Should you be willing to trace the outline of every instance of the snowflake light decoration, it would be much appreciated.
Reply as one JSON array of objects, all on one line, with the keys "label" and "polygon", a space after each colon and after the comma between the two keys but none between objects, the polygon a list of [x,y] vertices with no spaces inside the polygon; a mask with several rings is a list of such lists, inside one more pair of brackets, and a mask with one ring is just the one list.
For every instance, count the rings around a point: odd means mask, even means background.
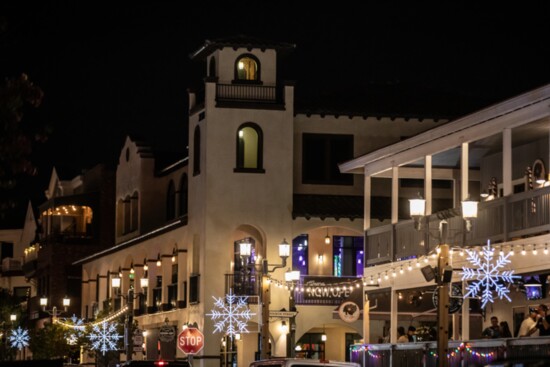
[{"label": "snowflake light decoration", "polygon": [[501,299],[505,298],[509,301],[512,301],[508,295],[510,291],[505,283],[512,283],[514,278],[519,278],[519,276],[513,274],[514,270],[502,270],[510,262],[508,253],[507,255],[500,254],[497,260],[493,262],[494,253],[494,249],[491,248],[490,241],[487,241],[487,245],[483,247],[481,254],[477,251],[466,250],[468,257],[467,259],[476,269],[467,268],[463,267],[462,280],[473,281],[467,285],[467,292],[463,298],[478,296],[481,292],[480,296],[482,301],[481,307],[484,308],[488,302],[494,303],[493,291],[496,291],[498,298]]},{"label": "snowflake light decoration", "polygon": [[223,332],[227,335],[233,335],[241,333],[248,333],[247,324],[254,314],[248,307],[247,301],[248,297],[246,296],[237,296],[232,293],[231,289],[229,294],[226,294],[225,298],[217,298],[213,296],[215,302],[214,304],[217,309],[212,310],[212,312],[208,314],[215,323],[215,328],[213,333],[219,332]]},{"label": "snowflake light decoration", "polygon": [[117,341],[123,337],[116,332],[116,324],[105,321],[98,325],[94,325],[92,331],[88,337],[92,343],[91,349],[101,351],[105,356],[105,353],[111,350],[117,350]]},{"label": "snowflake light decoration", "polygon": [[9,339],[11,347],[21,350],[29,345],[29,335],[27,330],[20,327],[18,327],[18,328],[11,331],[11,336],[10,334]]},{"label": "snowflake light decoration", "polygon": [[82,319],[78,318],[74,313],[72,317],[67,319],[71,321],[72,323],[72,328],[73,332],[71,332],[67,340],[68,344],[71,345],[76,345],[78,341],[78,338],[83,336],[84,334],[85,329],[85,325]]}]

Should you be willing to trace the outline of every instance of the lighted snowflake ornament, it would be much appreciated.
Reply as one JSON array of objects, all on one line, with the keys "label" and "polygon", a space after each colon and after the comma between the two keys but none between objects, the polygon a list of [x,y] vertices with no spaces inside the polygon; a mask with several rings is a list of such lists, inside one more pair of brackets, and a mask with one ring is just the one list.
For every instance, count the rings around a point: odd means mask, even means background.
[{"label": "lighted snowflake ornament", "polygon": [[249,332],[247,328],[247,323],[255,314],[249,309],[247,301],[248,297],[234,295],[230,289],[230,293],[225,296],[225,299],[213,297],[215,301],[214,305],[217,308],[208,314],[215,323],[214,333],[218,332],[222,332],[226,335],[232,335]]},{"label": "lighted snowflake ornament", "polygon": [[68,321],[70,320],[72,324],[72,328],[71,326],[72,331],[69,336],[67,340],[68,344],[71,345],[76,345],[78,341],[78,338],[82,337],[84,335],[85,327],[84,321],[73,314],[74,315],[70,318],[66,319]]},{"label": "lighted snowflake ornament", "polygon": [[88,337],[92,343],[91,350],[100,350],[104,356],[106,352],[112,350],[117,350],[117,341],[123,337],[117,333],[116,328],[116,324],[105,321],[98,325],[94,325],[92,331]]},{"label": "lighted snowflake ornament", "polygon": [[468,256],[467,260],[476,268],[467,268],[463,267],[462,280],[470,281],[467,287],[467,291],[463,298],[480,296],[482,302],[481,307],[484,308],[488,302],[494,303],[494,299],[493,292],[496,292],[499,299],[505,298],[509,301],[512,301],[508,295],[510,291],[507,283],[512,283],[514,278],[520,278],[516,275],[513,275],[514,270],[503,270],[510,261],[508,258],[510,254],[500,254],[494,262],[494,249],[491,248],[490,241],[487,241],[487,245],[483,247],[481,254],[477,251],[466,250]]},{"label": "lighted snowflake ornament", "polygon": [[30,338],[27,330],[20,327],[18,327],[18,328],[11,331],[11,335],[9,337],[10,344],[12,348],[17,348],[17,349],[21,350],[26,347],[29,346],[29,340]]}]

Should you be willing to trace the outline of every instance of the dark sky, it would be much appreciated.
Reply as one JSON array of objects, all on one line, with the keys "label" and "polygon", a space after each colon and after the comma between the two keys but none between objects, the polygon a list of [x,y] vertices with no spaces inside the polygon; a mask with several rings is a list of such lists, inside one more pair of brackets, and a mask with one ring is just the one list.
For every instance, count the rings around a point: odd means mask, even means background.
[{"label": "dark sky", "polygon": [[550,58],[546,56],[550,43],[550,6],[546,1],[512,2],[513,6],[498,2],[487,5],[482,1],[469,4],[444,2],[410,2],[405,6],[386,1],[355,2],[337,1],[324,6],[316,2],[307,6],[297,1],[242,1],[236,2],[188,2],[133,2],[84,5],[81,1],[31,3],[23,1],[3,1],[0,5],[4,28],[1,37],[0,65],[3,78],[26,73],[46,93],[43,105],[28,117],[52,125],[53,133],[48,143],[35,148],[35,159],[40,169],[40,181],[47,182],[52,166],[86,168],[99,162],[116,161],[126,133],[139,134],[166,148],[182,150],[187,142],[186,110],[187,88],[201,81],[206,67],[189,59],[189,54],[201,46],[205,39],[214,39],[243,34],[259,38],[296,44],[296,49],[287,60],[284,68],[285,78],[296,81],[296,89],[302,91],[332,90],[341,95],[376,84],[405,84],[446,94],[458,95],[487,103],[496,102],[550,82]]}]

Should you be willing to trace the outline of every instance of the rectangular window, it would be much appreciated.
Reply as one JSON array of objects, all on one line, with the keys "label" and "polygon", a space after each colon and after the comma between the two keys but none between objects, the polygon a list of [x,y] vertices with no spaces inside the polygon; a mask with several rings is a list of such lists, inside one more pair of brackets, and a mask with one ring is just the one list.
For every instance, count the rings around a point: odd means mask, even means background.
[{"label": "rectangular window", "polygon": [[302,139],[302,183],[309,184],[342,185],[353,185],[353,175],[340,173],[338,164],[353,159],[353,135],[316,134],[308,133],[304,133]]},{"label": "rectangular window", "polygon": [[355,236],[333,236],[333,276],[362,276],[364,269],[364,253],[363,246],[364,238]]},{"label": "rectangular window", "polygon": [[190,283],[189,281],[190,286],[189,297],[189,303],[191,304],[195,304],[199,303],[199,277],[201,277],[197,274],[192,274],[190,277]]},{"label": "rectangular window", "polygon": [[13,252],[14,244],[9,242],[1,242],[0,253],[0,260],[2,260],[6,258],[13,258]]},{"label": "rectangular window", "polygon": [[308,234],[303,234],[294,238],[292,242],[292,262],[294,271],[300,271],[301,275],[308,275]]}]

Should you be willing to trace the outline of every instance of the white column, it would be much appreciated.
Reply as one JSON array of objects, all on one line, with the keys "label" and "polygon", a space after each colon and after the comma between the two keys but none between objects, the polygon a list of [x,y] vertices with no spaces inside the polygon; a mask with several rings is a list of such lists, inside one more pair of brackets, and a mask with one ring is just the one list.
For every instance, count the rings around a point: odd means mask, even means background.
[{"label": "white column", "polygon": [[398,314],[398,296],[396,291],[395,291],[392,286],[391,293],[391,298],[390,303],[391,301],[390,312],[390,343],[396,343],[397,341]]},{"label": "white column", "polygon": [[425,210],[425,215],[432,215],[432,156],[428,154],[425,158],[425,167],[424,188]]},{"label": "white column", "polygon": [[392,202],[391,219],[391,223],[394,224],[398,222],[398,210],[399,194],[398,185],[399,181],[398,167],[393,165],[392,170],[392,197],[391,195]]},{"label": "white column", "polygon": [[469,143],[462,143],[461,150],[461,200],[467,199],[469,194],[469,187],[468,189],[469,183]]},{"label": "white column", "polygon": [[365,344],[370,343],[370,301],[369,301],[367,293],[364,293],[363,310],[363,343]]},{"label": "white column", "polygon": [[365,172],[364,179],[364,223],[363,228],[364,226],[364,231],[366,231],[371,228],[370,227],[371,220],[370,216],[371,210],[371,176],[369,175]]},{"label": "white column", "polygon": [[503,160],[502,164],[503,170],[503,195],[508,196],[512,194],[512,133],[510,128],[508,128],[503,130]]}]

